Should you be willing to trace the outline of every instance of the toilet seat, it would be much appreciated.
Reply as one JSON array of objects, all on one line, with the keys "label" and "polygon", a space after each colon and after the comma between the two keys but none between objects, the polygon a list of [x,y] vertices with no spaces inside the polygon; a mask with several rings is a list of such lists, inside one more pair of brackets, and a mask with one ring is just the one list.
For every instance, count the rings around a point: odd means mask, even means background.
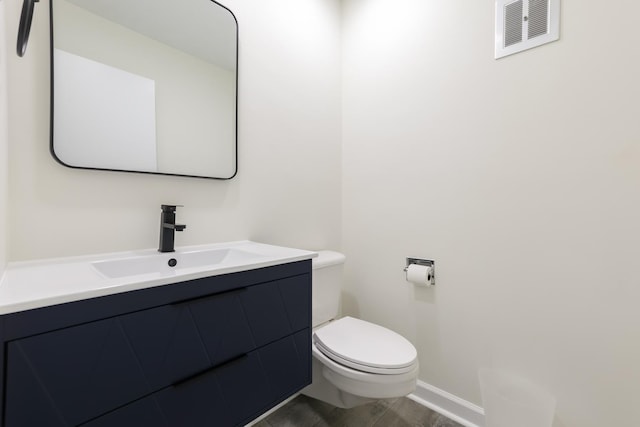
[{"label": "toilet seat", "polygon": [[402,374],[415,370],[417,362],[417,353],[415,348],[410,342],[400,335],[384,327],[361,320],[349,317],[344,317],[316,330],[313,335],[313,340],[316,347],[323,355],[337,363],[364,372],[378,374],[393,375]]}]

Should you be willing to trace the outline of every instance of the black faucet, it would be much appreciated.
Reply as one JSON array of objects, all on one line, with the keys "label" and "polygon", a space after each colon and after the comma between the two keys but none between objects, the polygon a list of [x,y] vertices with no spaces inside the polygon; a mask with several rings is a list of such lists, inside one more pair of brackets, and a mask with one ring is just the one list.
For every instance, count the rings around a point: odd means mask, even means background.
[{"label": "black faucet", "polygon": [[159,252],[175,252],[174,245],[175,231],[183,231],[186,227],[186,225],[181,225],[175,224],[175,214],[176,208],[181,205],[161,205],[161,214],[160,227]]}]

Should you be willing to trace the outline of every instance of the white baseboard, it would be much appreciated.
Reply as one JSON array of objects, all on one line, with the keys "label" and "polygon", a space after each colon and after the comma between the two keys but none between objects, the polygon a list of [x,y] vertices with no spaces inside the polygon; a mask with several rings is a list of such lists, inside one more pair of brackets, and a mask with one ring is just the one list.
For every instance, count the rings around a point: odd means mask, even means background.
[{"label": "white baseboard", "polygon": [[433,410],[466,427],[484,427],[484,412],[482,408],[476,405],[429,384],[422,381],[418,380],[416,391],[408,396],[410,398],[416,402]]}]

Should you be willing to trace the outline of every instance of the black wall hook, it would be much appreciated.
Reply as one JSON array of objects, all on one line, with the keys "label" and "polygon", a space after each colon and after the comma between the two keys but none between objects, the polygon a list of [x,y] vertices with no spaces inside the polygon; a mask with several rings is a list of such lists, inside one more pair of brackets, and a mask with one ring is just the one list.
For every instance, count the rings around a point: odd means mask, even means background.
[{"label": "black wall hook", "polygon": [[17,53],[19,57],[23,57],[26,50],[27,45],[30,32],[33,15],[34,7],[35,3],[40,0],[24,0],[20,20],[17,42]]}]

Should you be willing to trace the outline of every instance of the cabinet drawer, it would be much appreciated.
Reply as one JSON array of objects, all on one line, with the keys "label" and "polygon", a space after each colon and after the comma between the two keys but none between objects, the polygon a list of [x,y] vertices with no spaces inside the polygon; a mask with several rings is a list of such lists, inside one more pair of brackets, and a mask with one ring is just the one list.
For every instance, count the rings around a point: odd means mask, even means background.
[{"label": "cabinet drawer", "polygon": [[152,395],[84,424],[83,427],[136,427],[145,426],[174,427],[227,427],[243,425],[311,382],[310,357],[310,330],[306,329],[213,368],[208,369],[203,373],[157,392]]},{"label": "cabinet drawer", "polygon": [[[92,417],[129,402],[150,392],[149,387],[117,319],[108,319],[29,338],[10,342],[7,349],[6,382],[6,410],[5,417],[7,426],[55,425],[51,420],[59,421],[63,425],[75,425]],[[42,416],[40,422],[34,423],[33,416]]]},{"label": "cabinet drawer", "polygon": [[171,427],[175,426],[186,427],[225,427],[238,425],[241,418],[247,414],[256,412],[270,404],[270,391],[256,351],[253,351],[177,385],[168,387],[140,400],[81,425],[85,427],[130,427],[153,426]]},{"label": "cabinet drawer", "polygon": [[255,340],[256,347],[260,347],[299,330],[310,327],[311,291],[310,275],[301,275],[249,287],[246,292],[241,295],[242,305],[253,336]]},{"label": "cabinet drawer", "polygon": [[178,385],[164,389],[156,394],[156,400],[164,413],[170,426],[199,427],[215,426],[220,427],[243,425],[311,382],[310,329],[305,329],[249,353],[245,356],[211,370]]},{"label": "cabinet drawer", "polygon": [[241,296],[247,290],[243,289],[142,311],[122,316],[118,318],[152,390],[157,390],[196,372],[238,355],[253,350],[255,346],[249,324],[244,313]]},{"label": "cabinet drawer", "polygon": [[[42,401],[48,411],[57,413],[64,422],[74,425],[92,418],[166,386],[179,379],[198,372],[227,357],[247,352],[255,347],[237,292],[229,292],[181,304],[169,305],[47,333],[9,343],[7,361],[7,405],[6,418],[9,425],[26,425],[21,421],[32,416],[33,406],[28,398],[33,395],[50,396]],[[210,357],[205,348],[212,349]]]}]

